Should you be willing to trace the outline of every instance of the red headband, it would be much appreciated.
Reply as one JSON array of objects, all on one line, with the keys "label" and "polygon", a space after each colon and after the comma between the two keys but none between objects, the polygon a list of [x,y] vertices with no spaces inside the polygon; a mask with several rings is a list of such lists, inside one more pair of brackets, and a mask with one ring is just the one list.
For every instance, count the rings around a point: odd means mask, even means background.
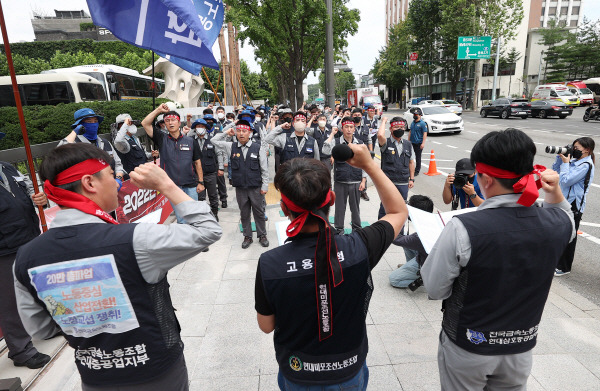
[{"label": "red headband", "polygon": [[167,119],[176,118],[178,120],[180,120],[180,117],[174,114],[170,114],[170,115],[165,116],[164,115],[163,120]]},{"label": "red headband", "polygon": [[299,120],[297,119],[302,119],[306,120],[307,117],[306,116],[302,114],[299,114],[294,117],[294,121]]},{"label": "red headband", "polygon": [[290,237],[296,236],[301,230],[310,214],[320,219],[319,230],[315,253],[315,284],[319,329],[319,341],[329,338],[332,334],[332,328],[333,310],[331,300],[331,284],[336,287],[343,282],[343,274],[341,265],[338,258],[337,246],[334,236],[333,229],[329,224],[325,215],[320,209],[331,203],[333,193],[330,189],[325,199],[316,209],[310,211],[300,207],[290,200],[282,193],[282,201],[289,210],[300,215],[291,222],[286,230],[286,234]]},{"label": "red headband", "polygon": [[342,122],[342,126],[349,124],[355,125],[354,124],[354,122],[349,120],[344,121]]},{"label": "red headband", "polygon": [[405,122],[399,121],[395,121],[390,123],[390,127],[398,126],[403,125],[405,125]]},{"label": "red headband", "polygon": [[476,166],[477,173],[486,174],[496,178],[509,179],[522,178],[512,186],[515,193],[523,193],[517,202],[518,204],[529,207],[535,202],[539,195],[538,191],[541,187],[541,183],[540,179],[535,179],[534,175],[536,174],[540,176],[541,172],[545,171],[546,167],[539,165],[535,165],[533,171],[524,175],[519,175],[512,172],[494,167],[477,161]]},{"label": "red headband", "polygon": [[251,127],[248,125],[242,124],[238,124],[237,123],[236,128],[242,130],[251,131]]},{"label": "red headband", "polygon": [[367,108],[367,111],[375,111],[375,108],[374,107],[371,107]]},{"label": "red headband", "polygon": [[88,198],[80,194],[57,187],[58,186],[74,182],[81,179],[84,175],[92,175],[100,171],[109,166],[105,161],[97,159],[88,159],[63,171],[57,175],[52,183],[47,179],[44,184],[44,191],[50,200],[61,206],[73,208],[77,209],[85,213],[96,216],[107,222],[114,224],[118,224],[108,213],[103,210],[94,202]]}]

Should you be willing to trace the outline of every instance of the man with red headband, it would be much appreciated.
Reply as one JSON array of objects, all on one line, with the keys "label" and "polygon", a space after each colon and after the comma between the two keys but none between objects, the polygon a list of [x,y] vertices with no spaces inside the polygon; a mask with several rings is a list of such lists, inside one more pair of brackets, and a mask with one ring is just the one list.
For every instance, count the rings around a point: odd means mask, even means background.
[{"label": "man with red headband", "polygon": [[275,186],[281,193],[281,209],[291,221],[286,231],[289,238],[286,244],[264,253],[260,256],[256,274],[255,305],[259,327],[265,334],[274,331],[275,354],[279,367],[278,383],[281,390],[346,389],[365,390],[368,383],[368,370],[366,363],[368,344],[365,321],[373,288],[371,273],[407,219],[407,208],[399,192],[372,159],[367,147],[363,145],[349,144],[354,156],[345,163],[367,171],[372,179],[387,212],[383,218],[369,227],[358,229],[350,235],[335,235],[335,230],[328,224],[328,213],[337,196],[331,190],[330,173],[323,164],[312,159],[294,159],[280,167],[275,177]]},{"label": "man with red headband", "polygon": [[20,316],[27,331],[35,338],[44,339],[62,333],[74,350],[76,365],[81,375],[83,391],[112,389],[127,390],[188,390],[188,379],[179,327],[171,301],[166,275],[169,269],[189,259],[220,238],[222,232],[206,203],[194,201],[173,183],[164,171],[152,163],[141,165],[130,173],[131,181],[140,188],[159,191],[165,195],[184,219],[187,224],[119,224],[108,214],[118,206],[117,187],[106,153],[90,145],[70,145],[59,147],[46,156],[40,168],[40,173],[47,196],[61,207],[48,231],[19,249],[14,267],[15,287]]},{"label": "man with red headband", "polygon": [[307,121],[307,117],[306,113],[299,111],[293,116],[293,124],[294,132],[288,135],[280,125],[276,127],[265,137],[264,141],[281,150],[280,165],[294,158],[309,158],[320,159],[319,146],[315,139],[306,133]]},{"label": "man with red headband", "polygon": [[[525,390],[532,363],[532,350],[536,343],[539,325],[558,259],[575,233],[573,216],[568,203],[561,193],[558,173],[533,164],[536,148],[532,140],[524,132],[514,129],[487,133],[472,147],[471,160],[475,165],[478,181],[485,200],[475,212],[459,215],[447,223],[420,271],[430,299],[443,299],[443,317],[438,354],[438,361],[442,390]],[[542,207],[534,203],[539,196],[539,188],[544,189],[545,199]]]},{"label": "man with red headband", "polygon": [[[268,190],[268,182],[269,178],[266,151],[259,142],[254,142],[251,138],[253,132],[249,122],[240,118],[236,124],[235,128],[230,128],[223,132],[216,135],[211,141],[216,147],[229,155],[232,172],[231,178],[236,191],[236,197],[240,211],[244,239],[241,248],[246,249],[253,243],[250,213],[253,212],[259,242],[261,246],[268,248],[269,244],[266,233],[266,221],[264,197]],[[237,141],[231,140],[235,134]]]},{"label": "man with red headband", "polygon": [[[366,188],[366,174],[364,170],[350,165],[345,161],[337,160],[334,159],[334,191],[336,192],[335,213],[334,225],[338,233],[344,234],[344,223],[347,203],[348,201],[351,213],[351,225],[353,231],[361,227],[360,209],[359,205],[360,201],[360,192]],[[334,127],[328,139],[325,141],[322,149],[324,154],[331,154],[334,146],[342,144],[363,144],[363,142],[355,136],[355,121],[350,117],[345,117],[341,120],[342,132],[342,137],[334,137],[338,132],[338,128]]]},{"label": "man with red headband", "polygon": [[[205,190],[201,159],[202,155],[199,144],[195,143],[193,138],[183,134],[180,129],[181,125],[180,116],[177,112],[170,110],[167,104],[161,104],[154,111],[147,115],[141,123],[147,134],[154,142],[159,152],[160,158],[160,167],[165,170],[174,183],[193,199],[198,201],[198,194]],[[163,118],[169,134],[154,131],[153,121],[159,114],[163,114]],[[180,224],[185,223],[178,212],[174,207],[177,220]]]}]

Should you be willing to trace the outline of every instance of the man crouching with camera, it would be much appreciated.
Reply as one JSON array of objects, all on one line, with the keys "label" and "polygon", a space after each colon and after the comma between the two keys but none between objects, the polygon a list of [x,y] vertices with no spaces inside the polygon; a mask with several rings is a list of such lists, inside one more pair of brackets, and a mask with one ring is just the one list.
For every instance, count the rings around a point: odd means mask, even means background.
[{"label": "man crouching with camera", "polygon": [[443,190],[442,196],[444,204],[452,204],[452,210],[457,210],[460,203],[461,209],[472,207],[477,207],[483,203],[484,197],[481,192],[475,176],[475,168],[473,167],[469,158],[463,158],[457,162],[455,173],[447,176]]}]

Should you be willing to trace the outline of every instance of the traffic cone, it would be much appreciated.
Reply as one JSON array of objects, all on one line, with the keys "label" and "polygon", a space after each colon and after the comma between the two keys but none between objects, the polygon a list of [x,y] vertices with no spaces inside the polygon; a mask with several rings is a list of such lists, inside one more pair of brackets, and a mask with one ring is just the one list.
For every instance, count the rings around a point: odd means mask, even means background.
[{"label": "traffic cone", "polygon": [[434,152],[433,148],[431,151],[431,155],[429,167],[428,171],[425,175],[431,176],[440,175],[441,175],[441,173],[437,171],[437,166],[434,153]]}]

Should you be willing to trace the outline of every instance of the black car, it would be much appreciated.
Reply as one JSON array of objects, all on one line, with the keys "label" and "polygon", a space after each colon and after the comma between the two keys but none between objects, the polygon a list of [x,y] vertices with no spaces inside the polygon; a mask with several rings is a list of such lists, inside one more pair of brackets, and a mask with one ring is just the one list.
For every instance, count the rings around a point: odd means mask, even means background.
[{"label": "black car", "polygon": [[520,117],[523,119],[527,119],[531,111],[531,106],[527,99],[499,98],[485,106],[483,106],[480,112],[480,116],[484,118],[489,115],[498,116],[504,119],[506,119],[512,116]]},{"label": "black car", "polygon": [[572,114],[573,110],[572,107],[568,106],[564,103],[559,101],[549,100],[539,100],[531,102],[531,116],[534,117],[545,118],[549,116],[557,116],[562,119],[563,119]]}]

